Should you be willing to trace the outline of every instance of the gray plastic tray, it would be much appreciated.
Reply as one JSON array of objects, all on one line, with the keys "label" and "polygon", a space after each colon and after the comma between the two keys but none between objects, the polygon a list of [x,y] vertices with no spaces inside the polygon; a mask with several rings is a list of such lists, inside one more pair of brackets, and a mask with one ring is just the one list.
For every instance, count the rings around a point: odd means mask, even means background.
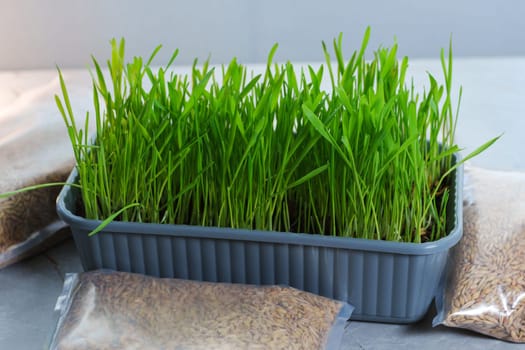
[{"label": "gray plastic tray", "polygon": [[[100,221],[88,220],[75,214],[79,192],[76,188],[65,186],[58,197],[57,210],[60,217],[71,226],[75,243],[85,270],[104,268],[146,274],[159,277],[168,277],[219,282],[258,284],[282,284],[350,303],[356,307],[351,319],[359,320],[400,323],[410,323],[420,320],[426,313],[440,285],[440,280],[445,268],[449,249],[459,241],[462,235],[462,188],[463,172],[461,166],[454,172],[449,205],[449,235],[437,241],[419,244],[369,240],[316,235],[196,226],[118,222],[112,222],[96,235],[88,238],[88,233],[99,225]],[[77,181],[77,173],[74,169],[67,182]]]}]

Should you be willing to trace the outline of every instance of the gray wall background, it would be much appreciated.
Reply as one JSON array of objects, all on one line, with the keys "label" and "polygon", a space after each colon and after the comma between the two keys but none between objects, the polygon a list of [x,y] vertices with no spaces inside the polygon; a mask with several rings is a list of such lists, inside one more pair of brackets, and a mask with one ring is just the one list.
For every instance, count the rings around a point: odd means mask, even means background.
[{"label": "gray wall background", "polygon": [[0,0],[0,69],[53,68],[56,64],[63,68],[76,67],[85,68],[89,63],[91,53],[101,60],[108,58],[110,38],[126,37],[128,55],[148,55],[159,43],[164,45],[157,62],[162,63],[176,47],[181,49],[177,64],[189,64],[196,57],[204,59],[210,55],[213,63],[225,63],[235,56],[244,63],[264,62],[271,46],[277,41],[280,46],[275,59],[301,62],[322,60],[321,39],[329,42],[342,31],[348,52],[356,48],[367,25],[372,26],[371,50],[379,45],[390,46],[396,36],[400,46],[400,54],[411,57],[438,57],[440,49],[447,46],[452,33],[455,56],[502,56],[525,55],[525,0],[437,0],[433,1],[417,0],[349,0],[345,1],[327,0],[267,0],[263,1],[235,0],[88,0]]}]

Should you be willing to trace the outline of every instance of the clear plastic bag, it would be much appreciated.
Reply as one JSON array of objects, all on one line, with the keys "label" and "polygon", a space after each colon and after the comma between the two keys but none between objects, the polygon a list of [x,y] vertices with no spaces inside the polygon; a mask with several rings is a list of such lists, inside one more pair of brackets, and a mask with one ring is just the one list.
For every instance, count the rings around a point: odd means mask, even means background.
[{"label": "clear plastic bag", "polygon": [[343,335],[344,327],[353,309],[347,304],[288,287],[276,286],[257,286],[236,284],[201,282],[176,279],[164,279],[130,273],[102,270],[78,274],[68,274],[64,286],[64,291],[58,300],[56,310],[61,313],[51,344],[51,349],[266,349],[305,349],[338,348]]},{"label": "clear plastic bag", "polygon": [[463,218],[464,224],[463,238],[451,253],[444,293],[436,298],[438,314],[434,320],[434,325],[442,324],[448,326],[468,329],[497,338],[515,342],[525,342],[525,173],[494,171],[471,167],[465,169],[465,181]]},{"label": "clear plastic bag", "polygon": [[[15,98],[5,105],[0,104],[0,194],[12,192],[30,186],[53,182],[61,182],[65,181],[74,164],[73,154],[64,123],[53,102],[53,96],[59,85],[57,80],[51,75],[51,83],[21,86]],[[24,258],[38,253],[66,237],[61,230],[66,225],[59,220],[56,211],[56,198],[60,190],[60,185],[16,194],[6,198],[0,198],[0,269]],[[17,79],[16,75],[12,80],[8,80],[6,90],[13,89]],[[32,82],[40,79],[32,78]]]}]

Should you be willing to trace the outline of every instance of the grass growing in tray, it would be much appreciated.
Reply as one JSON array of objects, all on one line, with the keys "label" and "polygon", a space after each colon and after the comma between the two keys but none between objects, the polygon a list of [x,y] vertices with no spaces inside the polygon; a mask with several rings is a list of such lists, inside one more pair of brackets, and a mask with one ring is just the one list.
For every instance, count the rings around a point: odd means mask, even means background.
[{"label": "grass growing in tray", "polygon": [[[310,67],[299,70],[290,63],[276,65],[272,60],[276,46],[270,52],[265,73],[255,76],[234,59],[226,66],[211,68],[206,60],[201,66],[195,62],[189,75],[171,74],[169,68],[177,55],[176,51],[165,68],[153,69],[150,65],[160,46],[146,62],[136,56],[129,64],[124,61],[124,41],[112,41],[112,56],[108,63],[111,81],[106,82],[101,66],[94,57],[93,90],[95,116],[80,128],[76,125],[64,81],[61,74],[62,96],[55,99],[67,125],[76,157],[85,215],[92,219],[184,224],[298,232],[408,242],[420,242],[438,239],[446,235],[446,208],[449,198],[448,177],[455,166],[451,154],[458,151],[454,138],[457,115],[451,104],[452,56],[441,55],[444,77],[444,87],[430,74],[428,91],[418,94],[406,81],[407,57],[399,61],[396,55],[397,45],[376,50],[373,60],[365,61],[364,56],[370,32],[368,28],[360,48],[348,61],[343,58],[341,36],[333,42],[333,57],[323,42],[326,64],[317,69]],[[94,142],[87,136],[88,122],[96,122],[96,137]],[[323,79],[331,80],[332,90],[324,91],[320,86]],[[470,155],[476,155],[496,140],[491,140]]]}]

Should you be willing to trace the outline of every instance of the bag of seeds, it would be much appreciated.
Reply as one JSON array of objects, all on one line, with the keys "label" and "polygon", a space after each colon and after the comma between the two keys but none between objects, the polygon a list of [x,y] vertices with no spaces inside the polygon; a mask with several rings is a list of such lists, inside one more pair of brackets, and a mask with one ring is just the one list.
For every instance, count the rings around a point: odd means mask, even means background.
[{"label": "bag of seeds", "polygon": [[338,348],[343,335],[344,327],[353,309],[348,304],[283,286],[259,286],[191,281],[178,279],[163,279],[137,274],[100,270],[98,271],[67,275],[62,295],[58,298],[56,310],[61,313],[51,343],[50,349],[261,349],[309,349]]},{"label": "bag of seeds", "polygon": [[497,338],[515,342],[525,342],[525,173],[496,171],[472,167],[465,169],[464,204],[463,217],[463,237],[459,244],[452,250],[449,262],[448,273],[443,294],[435,299],[439,313],[434,320],[434,326],[441,324],[446,326],[464,328]]},{"label": "bag of seeds", "polygon": [[[4,195],[28,187],[57,182],[64,182],[74,166],[74,159],[67,130],[62,119],[52,101],[55,91],[59,86],[58,80],[44,83],[38,78],[29,80],[35,85],[15,88],[11,86],[12,91],[24,91],[11,100],[0,101],[0,194]],[[0,268],[2,268],[39,253],[70,236],[70,231],[65,229],[66,225],[58,217],[56,211],[56,199],[62,186],[55,186],[14,194],[8,197],[0,196]],[[11,93],[9,83],[13,83],[19,79],[14,79],[2,88]]]}]

